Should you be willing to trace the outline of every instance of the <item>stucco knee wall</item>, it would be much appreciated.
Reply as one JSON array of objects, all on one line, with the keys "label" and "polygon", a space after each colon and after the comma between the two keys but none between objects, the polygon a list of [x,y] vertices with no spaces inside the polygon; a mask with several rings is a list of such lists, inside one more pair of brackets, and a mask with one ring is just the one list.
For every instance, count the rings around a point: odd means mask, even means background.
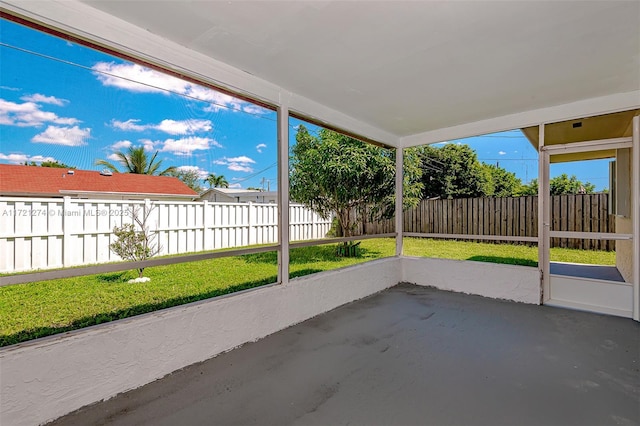
[{"label": "stucco knee wall", "polygon": [[207,359],[245,343],[256,340],[344,304],[370,295],[395,285],[400,281],[399,258],[394,257],[296,279],[285,286],[274,285],[155,312],[0,349],[0,406],[0,425],[33,425],[49,421],[83,406],[141,386],[186,366]]},{"label": "stucco knee wall", "polygon": [[540,287],[539,272],[537,268],[470,261],[413,257],[402,257],[401,262],[401,268],[403,276],[403,281],[427,286],[432,286],[440,289],[533,304],[540,304]]}]

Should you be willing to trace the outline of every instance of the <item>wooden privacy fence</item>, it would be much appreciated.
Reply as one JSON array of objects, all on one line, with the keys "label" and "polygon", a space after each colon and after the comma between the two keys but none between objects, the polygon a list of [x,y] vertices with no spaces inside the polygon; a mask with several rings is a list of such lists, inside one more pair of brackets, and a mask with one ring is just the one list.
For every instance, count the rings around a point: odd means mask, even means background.
[{"label": "wooden privacy fence", "polygon": [[[258,244],[274,243],[278,241],[277,222],[277,204],[245,203],[227,203],[133,200],[95,200],[63,198],[24,198],[0,197],[0,273],[13,272],[91,264],[121,260],[108,248],[115,240],[113,228],[133,221],[129,211],[135,208],[151,211],[147,224],[161,248],[160,255],[177,254]],[[323,219],[302,205],[292,204],[290,208],[290,237],[292,241],[324,238],[331,226],[331,221]]]},{"label": "wooden privacy fence", "polygon": [[[536,196],[508,198],[479,198],[424,200],[417,206],[404,212],[404,232],[512,236],[536,237],[538,233],[538,201]],[[551,197],[551,230],[558,231],[597,232],[615,233],[615,217],[608,214],[608,194],[572,194]],[[608,240],[590,240],[559,238],[551,238],[551,246],[584,249],[615,250],[615,242]],[[366,234],[372,234],[386,232],[393,226],[393,219],[379,222],[365,224]]]}]

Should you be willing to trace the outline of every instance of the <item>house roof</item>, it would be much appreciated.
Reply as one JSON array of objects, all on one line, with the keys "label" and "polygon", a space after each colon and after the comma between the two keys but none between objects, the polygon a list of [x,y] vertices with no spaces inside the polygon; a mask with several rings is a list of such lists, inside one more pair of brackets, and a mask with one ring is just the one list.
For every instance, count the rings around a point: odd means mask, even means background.
[{"label": "house roof", "polygon": [[274,191],[260,191],[251,189],[229,188],[211,188],[207,191],[215,191],[230,196],[256,195],[271,195],[278,193]]},{"label": "house roof", "polygon": [[277,191],[261,191],[249,189],[229,188],[209,188],[199,196],[204,196],[208,193],[212,192],[216,192],[224,195],[230,197],[256,196],[261,197],[266,197],[277,196]]},{"label": "house roof", "polygon": [[66,195],[93,194],[126,195],[172,197],[183,197],[189,200],[199,195],[177,178],[164,176],[157,176],[123,173],[114,173],[110,176],[106,176],[97,171],[77,170],[72,171],[67,169],[4,164],[0,164],[0,195],[62,196]]}]

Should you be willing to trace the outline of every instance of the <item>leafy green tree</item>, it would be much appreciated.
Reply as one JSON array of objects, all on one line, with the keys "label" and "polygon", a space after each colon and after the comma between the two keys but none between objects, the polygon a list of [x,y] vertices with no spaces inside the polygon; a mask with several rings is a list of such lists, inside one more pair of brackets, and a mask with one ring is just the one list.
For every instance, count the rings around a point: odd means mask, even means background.
[{"label": "leafy green tree", "polygon": [[522,185],[518,194],[518,195],[523,196],[538,195],[538,179],[534,178],[527,184]]},{"label": "leafy green tree", "polygon": [[200,179],[198,172],[194,170],[176,169],[168,173],[169,176],[176,177],[184,183],[193,190],[198,193],[202,192],[202,187],[199,185]]},{"label": "leafy green tree", "polygon": [[483,167],[488,177],[487,183],[485,187],[486,195],[496,197],[510,197],[519,195],[522,186],[522,182],[513,172],[509,172],[503,168],[493,165],[483,164]]},{"label": "leafy green tree", "polygon": [[[366,211],[370,218],[390,217],[394,213],[395,171],[395,152],[372,145],[327,129],[320,130],[317,137],[312,136],[302,124],[296,135],[296,144],[291,151],[290,174],[290,194],[292,200],[304,204],[326,219],[334,212],[345,237],[352,236],[363,216],[354,214],[356,210],[360,212]],[[418,204],[421,191],[419,159],[416,150],[408,150],[405,160],[404,187],[404,201],[405,207]]]},{"label": "leafy green tree", "polygon": [[[550,195],[578,194],[583,193],[590,194],[595,192],[595,185],[589,182],[583,183],[574,175],[570,177],[566,174],[562,174],[551,179],[549,183],[550,189]],[[534,179],[527,185],[523,185],[519,195],[538,195],[538,179]]]},{"label": "leafy green tree", "polygon": [[25,162],[24,165],[46,167],[55,168],[76,169],[76,167],[70,166],[56,160],[54,161],[44,161],[39,164],[33,161],[29,162]]},{"label": "leafy green tree", "polygon": [[566,173],[564,173],[549,180],[551,195],[574,194],[584,193],[589,194],[593,193],[595,190],[595,185],[589,182],[583,183],[573,174],[570,178]]},{"label": "leafy green tree", "polygon": [[[157,150],[150,159],[147,153],[142,146],[138,147],[130,146],[126,152],[120,151],[115,153],[121,166],[124,167],[126,173],[153,175],[168,175],[176,170],[176,166],[172,166],[160,171],[162,160],[156,160],[159,152]],[[95,166],[102,166],[115,173],[121,172],[113,163],[103,159],[95,161]]]},{"label": "leafy green tree", "polygon": [[453,198],[476,197],[488,195],[488,187],[491,177],[486,168],[479,162],[475,151],[465,144],[447,144],[441,147],[425,146],[418,149],[422,165],[423,198]]},{"label": "leafy green tree", "polygon": [[203,181],[209,185],[209,188],[228,188],[229,184],[225,177],[222,175],[216,175],[212,173],[211,172]]}]

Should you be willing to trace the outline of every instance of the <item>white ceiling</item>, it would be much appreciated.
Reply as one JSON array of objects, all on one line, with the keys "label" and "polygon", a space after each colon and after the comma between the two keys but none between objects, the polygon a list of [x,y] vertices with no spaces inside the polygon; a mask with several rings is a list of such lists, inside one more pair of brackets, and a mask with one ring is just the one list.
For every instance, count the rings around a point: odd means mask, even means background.
[{"label": "white ceiling", "polygon": [[86,4],[188,48],[230,65],[383,131],[401,137],[597,97],[640,90],[640,1],[504,1],[393,2],[334,1],[288,2],[260,1],[150,1],[84,0]]}]

